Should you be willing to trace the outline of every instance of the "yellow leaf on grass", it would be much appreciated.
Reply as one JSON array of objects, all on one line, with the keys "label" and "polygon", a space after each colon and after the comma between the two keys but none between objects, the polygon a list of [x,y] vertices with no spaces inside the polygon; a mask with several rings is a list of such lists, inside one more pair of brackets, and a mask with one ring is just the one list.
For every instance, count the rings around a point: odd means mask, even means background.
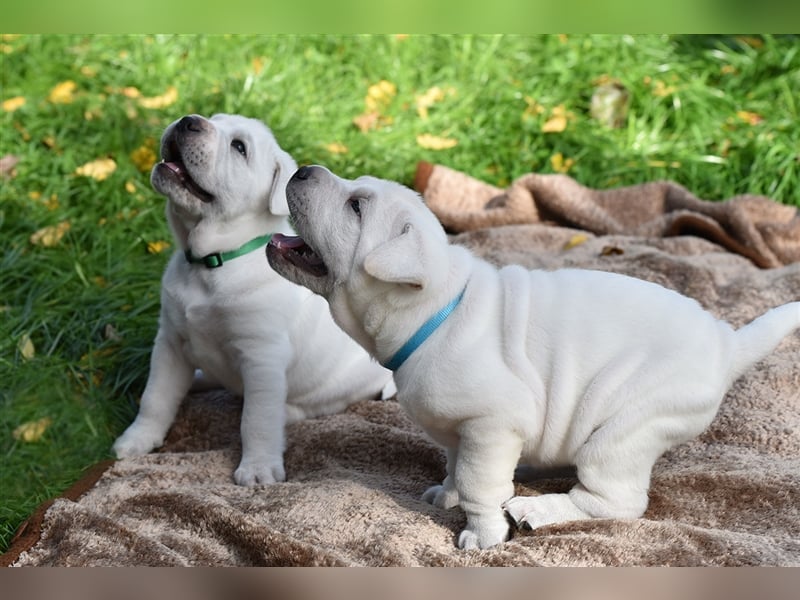
[{"label": "yellow leaf on grass", "polygon": [[153,254],[158,254],[162,252],[170,247],[170,243],[165,241],[161,241],[147,242],[147,249],[148,253]]},{"label": "yellow leaf on grass", "polygon": [[68,104],[74,102],[74,94],[77,87],[75,82],[71,80],[67,80],[58,84],[51,89],[48,99],[51,103],[58,104]]},{"label": "yellow leaf on grass", "polygon": [[380,115],[378,112],[369,112],[360,115],[354,118],[353,122],[363,134],[372,129],[376,129],[379,123]]},{"label": "yellow leaf on grass", "polygon": [[541,131],[547,133],[556,133],[564,131],[567,127],[568,119],[572,115],[566,111],[563,104],[555,107],[551,110],[551,116],[542,126]]},{"label": "yellow leaf on grass", "polygon": [[30,242],[34,245],[45,247],[52,247],[58,244],[66,232],[70,229],[71,225],[68,221],[64,221],[56,225],[44,227],[33,233],[30,237]]},{"label": "yellow leaf on grass", "polygon": [[143,145],[130,153],[130,159],[139,171],[144,173],[149,172],[157,161],[157,157],[154,151],[147,145]]},{"label": "yellow leaf on grass", "polygon": [[762,116],[756,113],[748,111],[741,110],[736,113],[738,118],[747,123],[751,125],[756,125],[760,123],[764,120]]},{"label": "yellow leaf on grass", "polygon": [[18,349],[22,357],[26,360],[31,360],[35,355],[35,347],[29,335],[24,333],[18,342]]},{"label": "yellow leaf on grass", "polygon": [[26,103],[26,99],[20,95],[16,97],[12,97],[2,102],[2,107],[5,112],[13,112],[21,107]]},{"label": "yellow leaf on grass", "polygon": [[349,149],[343,144],[336,142],[325,145],[325,149],[329,152],[333,154],[344,154],[348,153]]},{"label": "yellow leaf on grass", "polygon": [[27,443],[32,443],[37,441],[41,438],[52,423],[52,419],[49,417],[45,417],[35,421],[31,421],[23,424],[14,429],[12,434],[15,439]]},{"label": "yellow leaf on grass", "polygon": [[570,169],[575,163],[575,160],[571,158],[564,159],[563,154],[559,152],[551,156],[550,160],[553,170],[559,173],[567,173]]},{"label": "yellow leaf on grass", "polygon": [[417,112],[421,119],[426,120],[428,117],[428,109],[434,105],[437,102],[444,100],[445,96],[445,92],[437,86],[434,86],[421,95],[417,95],[415,98],[415,103]]},{"label": "yellow leaf on grass", "polygon": [[578,246],[586,242],[589,238],[588,234],[579,233],[574,235],[564,244],[563,249],[568,250]]},{"label": "yellow leaf on grass", "polygon": [[125,187],[124,185],[126,191],[131,194],[135,193],[136,189],[136,187],[133,181],[129,180],[125,183]]},{"label": "yellow leaf on grass", "polygon": [[370,86],[365,99],[365,104],[368,112],[375,111],[380,111],[388,106],[396,95],[397,90],[396,85],[386,80],[382,80],[377,83]]},{"label": "yellow leaf on grass", "polygon": [[110,158],[101,158],[89,162],[77,168],[75,172],[77,175],[90,177],[98,181],[105,180],[108,176],[114,172],[116,168],[116,164],[114,160]]},{"label": "yellow leaf on grass", "polygon": [[446,138],[430,135],[432,134],[423,134],[417,136],[416,141],[419,146],[426,149],[439,150],[451,148],[457,145],[458,141],[452,138]]},{"label": "yellow leaf on grass", "polygon": [[170,86],[165,93],[159,96],[151,97],[143,97],[138,100],[139,105],[145,108],[152,109],[158,109],[167,107],[175,103],[178,99],[178,91],[174,86]]}]

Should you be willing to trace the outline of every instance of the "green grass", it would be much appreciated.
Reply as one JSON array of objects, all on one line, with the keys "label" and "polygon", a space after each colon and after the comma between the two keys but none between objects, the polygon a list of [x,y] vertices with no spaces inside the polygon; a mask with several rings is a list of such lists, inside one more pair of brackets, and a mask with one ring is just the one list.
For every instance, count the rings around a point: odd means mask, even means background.
[{"label": "green grass", "polygon": [[[12,177],[0,181],[0,228],[3,244],[0,290],[0,459],[0,551],[6,547],[16,527],[40,502],[61,492],[89,465],[108,457],[112,441],[132,419],[146,378],[150,345],[156,330],[160,276],[169,252],[148,253],[146,243],[170,239],[163,215],[163,200],[149,188],[148,173],[139,170],[130,155],[141,146],[154,148],[164,126],[184,113],[237,112],[264,119],[299,163],[320,162],[348,177],[369,173],[410,183],[418,160],[439,162],[501,186],[529,171],[553,172],[551,157],[558,153],[575,161],[568,173],[587,185],[603,188],[669,177],[710,200],[745,192],[765,194],[787,204],[800,205],[800,39],[791,36],[754,38],[662,36],[427,37],[149,36],[21,36],[0,39],[2,101],[24,96],[24,106],[1,112],[0,157],[11,154],[20,158]],[[630,109],[622,128],[608,129],[590,118],[588,107],[595,83],[604,76],[618,79],[631,93]],[[396,85],[396,93],[382,109],[382,127],[363,133],[352,122],[365,111],[366,90],[383,79]],[[74,174],[79,166],[105,156],[115,159],[117,169],[103,182]],[[178,100],[163,108],[145,108],[121,90],[134,86],[145,97],[163,96],[174,85]],[[67,221],[71,227],[53,248],[29,241],[36,230]],[[449,92],[431,107],[427,121],[418,115],[414,100],[435,85]],[[45,418],[52,420],[38,441],[26,442],[12,435],[18,426]],[[415,139],[423,132],[458,141],[453,148],[438,151],[421,148]],[[554,107],[563,106],[570,116],[564,132],[541,132]],[[47,99],[55,85],[68,80],[76,82],[72,102],[60,105]],[[26,338],[33,343],[33,355],[26,359],[22,351]],[[348,148],[346,153],[333,153],[327,146],[335,142]],[[542,106],[542,113],[523,116],[529,106]]]}]

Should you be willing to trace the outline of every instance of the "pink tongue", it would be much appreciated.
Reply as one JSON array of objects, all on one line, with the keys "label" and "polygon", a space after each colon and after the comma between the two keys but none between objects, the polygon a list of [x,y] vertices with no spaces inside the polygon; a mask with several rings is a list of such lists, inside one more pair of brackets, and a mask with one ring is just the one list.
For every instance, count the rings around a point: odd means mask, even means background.
[{"label": "pink tongue", "polygon": [[279,233],[274,233],[271,239],[271,243],[279,249],[298,249],[306,246],[306,244],[302,238],[298,236],[289,236]]},{"label": "pink tongue", "polygon": [[163,162],[164,165],[175,173],[179,175],[183,175],[183,171],[180,165],[176,163],[172,162]]}]

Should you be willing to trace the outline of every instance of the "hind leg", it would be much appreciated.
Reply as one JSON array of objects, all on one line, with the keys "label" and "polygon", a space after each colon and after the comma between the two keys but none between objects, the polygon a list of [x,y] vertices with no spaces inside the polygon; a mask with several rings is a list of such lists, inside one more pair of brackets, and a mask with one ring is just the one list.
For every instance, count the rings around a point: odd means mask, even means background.
[{"label": "hind leg", "polygon": [[648,491],[652,466],[663,451],[672,444],[658,443],[658,437],[649,429],[634,437],[622,436],[623,442],[610,443],[611,439],[620,439],[611,432],[600,430],[596,431],[579,452],[575,459],[579,483],[567,493],[513,497],[502,506],[522,529],[533,529],[549,524],[594,518],[636,518],[644,514],[648,504]]}]

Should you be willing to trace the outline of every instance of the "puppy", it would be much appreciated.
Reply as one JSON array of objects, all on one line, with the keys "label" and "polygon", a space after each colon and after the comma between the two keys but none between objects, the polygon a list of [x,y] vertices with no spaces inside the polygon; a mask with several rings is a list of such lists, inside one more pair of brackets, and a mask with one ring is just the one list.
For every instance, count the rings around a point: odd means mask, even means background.
[{"label": "puppy", "polygon": [[[497,270],[462,247],[450,245],[441,226],[416,193],[398,184],[369,177],[346,181],[318,166],[300,168],[287,185],[288,204],[301,238],[275,236],[266,249],[273,270],[327,298],[335,320],[378,360],[394,370],[399,401],[432,438],[446,448],[446,478],[426,491],[422,498],[443,509],[461,505],[468,521],[457,542],[461,548],[486,548],[506,540],[510,534],[504,511],[525,528],[587,518],[635,518],[644,514],[652,466],[662,452],[699,434],[709,425],[731,383],[800,323],[800,301],[776,308],[738,331],[704,311],[696,301],[654,284],[620,275],[584,270],[530,271],[514,265]],[[567,493],[513,498],[513,473],[518,463],[540,466],[575,465],[579,482]]]},{"label": "puppy", "polygon": [[270,234],[291,233],[284,185],[297,167],[292,157],[280,148],[269,129],[262,122],[236,115],[219,114],[208,119],[195,115],[186,116],[167,126],[161,141],[161,161],[151,170],[152,187],[167,197],[166,213],[177,247],[163,274],[159,326],[152,354],[149,374],[137,418],[113,445],[118,458],[144,454],[161,445],[181,403],[191,385],[197,367],[207,378],[244,397],[241,425],[242,459],[233,476],[237,484],[248,486],[284,481],[284,427],[287,422],[337,412],[355,401],[392,391],[391,372],[383,368],[336,326],[323,299],[263,268],[263,253]]}]

